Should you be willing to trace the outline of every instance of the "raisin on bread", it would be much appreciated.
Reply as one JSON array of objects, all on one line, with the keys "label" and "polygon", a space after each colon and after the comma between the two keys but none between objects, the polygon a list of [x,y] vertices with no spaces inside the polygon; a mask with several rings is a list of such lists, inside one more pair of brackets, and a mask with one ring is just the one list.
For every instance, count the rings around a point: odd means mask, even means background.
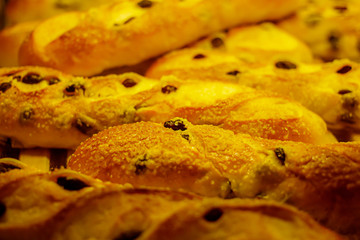
[{"label": "raisin on bread", "polygon": [[318,145],[308,144],[290,141],[283,141],[260,138],[255,138],[245,134],[235,134],[231,131],[208,125],[193,125],[184,119],[176,118],[162,124],[147,122],[143,122],[118,126],[107,129],[88,139],[81,144],[70,158],[68,164],[69,168],[102,180],[120,183],[130,183],[137,187],[142,186],[169,187],[173,189],[183,189],[207,196],[211,196],[270,199],[291,204],[309,213],[316,219],[328,227],[345,234],[358,234],[359,224],[357,220],[360,215],[358,208],[360,181],[360,143],[337,143]]},{"label": "raisin on bread", "polygon": [[76,75],[92,75],[97,74],[107,69],[127,65],[133,65],[166,52],[183,46],[211,33],[245,23],[254,23],[266,20],[274,20],[287,16],[296,10],[303,4],[303,0],[227,0],[226,2],[213,0],[158,0],[154,1],[144,0],[119,0],[112,3],[94,8],[84,12],[76,12],[66,13],[47,20],[38,25],[21,47],[19,57],[20,65],[37,65],[51,67]]}]

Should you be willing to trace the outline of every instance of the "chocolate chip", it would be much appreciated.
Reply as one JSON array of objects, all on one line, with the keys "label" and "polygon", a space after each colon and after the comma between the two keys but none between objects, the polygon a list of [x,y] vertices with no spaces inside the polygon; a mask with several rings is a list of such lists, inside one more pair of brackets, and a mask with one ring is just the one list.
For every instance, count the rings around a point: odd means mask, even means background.
[{"label": "chocolate chip", "polygon": [[353,92],[351,90],[345,89],[341,89],[343,90],[339,90],[338,93],[338,94],[342,95],[347,94]]},{"label": "chocolate chip", "polygon": [[71,191],[77,191],[87,187],[89,187],[89,185],[78,179],[71,178],[65,177],[59,177],[57,180],[57,184],[62,187],[66,190]]},{"label": "chocolate chip", "polygon": [[297,67],[297,65],[289,61],[279,61],[275,63],[276,68],[283,69],[296,69]]},{"label": "chocolate chip", "polygon": [[229,75],[236,76],[240,73],[242,73],[240,71],[236,70],[228,72],[225,74]]},{"label": "chocolate chip", "polygon": [[146,170],[147,169],[146,165],[147,159],[145,154],[144,157],[140,159],[138,159],[135,163],[135,169],[136,167],[135,174],[138,175],[143,174]]},{"label": "chocolate chip", "polygon": [[21,169],[20,167],[12,165],[13,164],[5,163],[0,163],[0,173],[5,173],[15,169]]},{"label": "chocolate chip", "polygon": [[339,33],[335,32],[330,32],[329,36],[328,37],[328,42],[329,42],[332,49],[332,50],[337,51],[338,49],[339,42],[340,38],[341,35]]},{"label": "chocolate chip", "polygon": [[204,214],[203,218],[207,221],[212,222],[214,222],[221,218],[222,214],[223,216],[223,211],[219,208],[214,208],[208,211],[208,212]]},{"label": "chocolate chip", "polygon": [[311,14],[307,16],[305,20],[305,24],[309,27],[315,27],[320,21],[322,17],[320,16],[322,15],[316,14]]},{"label": "chocolate chip", "polygon": [[338,11],[339,13],[343,13],[348,10],[347,6],[334,6],[334,9]]},{"label": "chocolate chip", "polygon": [[183,134],[181,135],[184,139],[189,140],[189,135],[187,134]]},{"label": "chocolate chip", "polygon": [[283,166],[285,163],[286,156],[283,148],[277,148],[273,150],[275,151],[274,152],[276,156],[280,161]]},{"label": "chocolate chip", "polygon": [[167,94],[172,93],[170,92],[175,92],[177,89],[175,86],[167,85],[161,89],[162,93]]},{"label": "chocolate chip", "polygon": [[182,120],[178,119],[174,120],[170,120],[165,122],[164,125],[165,128],[169,128],[175,131],[179,130],[183,131],[187,129],[185,126],[184,122]]},{"label": "chocolate chip", "polygon": [[124,233],[122,233],[117,237],[113,239],[115,240],[133,240],[139,237],[142,233],[142,231],[136,230],[132,230]]},{"label": "chocolate chip", "polygon": [[125,79],[122,83],[124,87],[129,88],[134,86],[138,83],[132,79]]},{"label": "chocolate chip", "polygon": [[45,79],[47,80],[49,85],[53,85],[59,83],[60,81],[61,80],[55,77],[52,77],[50,78]]},{"label": "chocolate chip", "polygon": [[90,124],[85,122],[80,119],[77,119],[73,125],[74,126],[81,132],[86,135],[91,136],[97,132],[97,130]]},{"label": "chocolate chip", "polygon": [[337,73],[342,74],[344,74],[350,71],[352,68],[350,65],[346,65],[344,66],[338,70],[337,69]]},{"label": "chocolate chip", "polygon": [[11,82],[3,82],[5,83],[1,83],[0,86],[0,91],[3,93],[9,89],[10,89],[12,85],[11,86]]},{"label": "chocolate chip", "polygon": [[31,109],[26,109],[28,110],[24,110],[20,115],[20,120],[21,122],[26,121],[31,119],[34,114],[33,110]]},{"label": "chocolate chip", "polygon": [[35,84],[39,83],[45,79],[41,78],[39,74],[35,73],[29,73],[22,78],[22,82],[28,84]]},{"label": "chocolate chip", "polygon": [[355,97],[354,97],[349,96],[348,98],[348,95],[343,95],[342,98],[343,101],[342,106],[345,108],[349,110],[352,110],[356,108],[359,104],[359,103]]},{"label": "chocolate chip", "polygon": [[343,113],[345,114],[340,115],[340,121],[345,122],[350,124],[354,124],[356,123],[355,118],[353,114],[354,113],[349,112],[347,113]]},{"label": "chocolate chip", "polygon": [[125,21],[124,24],[128,24],[130,22],[135,19],[135,17],[131,17]]},{"label": "chocolate chip", "polygon": [[148,8],[152,7],[152,3],[153,5],[152,1],[147,0],[143,0],[139,2],[138,1],[137,5],[142,8]]},{"label": "chocolate chip", "polygon": [[202,54],[198,54],[194,56],[193,59],[201,59],[206,58],[206,56]]},{"label": "chocolate chip", "polygon": [[2,202],[0,202],[0,217],[2,217],[6,212],[6,205]]},{"label": "chocolate chip", "polygon": [[211,44],[213,48],[218,48],[224,45],[224,43],[222,39],[218,37],[215,38],[214,37],[211,41]]},{"label": "chocolate chip", "polygon": [[228,180],[227,183],[227,187],[226,192],[224,198],[227,199],[231,199],[236,197],[236,196],[232,188],[232,185],[230,180]]},{"label": "chocolate chip", "polygon": [[64,91],[65,95],[69,96],[73,96],[76,95],[77,92],[79,92],[79,90],[83,90],[84,93],[85,91],[85,87],[81,84],[71,84],[73,85],[69,85]]}]

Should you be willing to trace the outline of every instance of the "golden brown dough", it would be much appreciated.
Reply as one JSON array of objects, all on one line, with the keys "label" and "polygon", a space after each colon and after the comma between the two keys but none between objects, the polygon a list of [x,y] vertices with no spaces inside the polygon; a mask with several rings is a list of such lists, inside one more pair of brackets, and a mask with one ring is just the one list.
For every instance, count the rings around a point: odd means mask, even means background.
[{"label": "golden brown dough", "polygon": [[[188,201],[200,199],[202,198],[188,193],[151,189],[138,189],[102,182],[69,170],[59,170],[52,173],[47,172],[7,181],[1,188],[0,197],[0,235],[2,240],[29,239],[90,239],[114,239],[119,236],[133,232],[139,234],[156,221]],[[0,175],[0,180],[17,173],[15,169],[4,176]]]},{"label": "golden brown dough", "polygon": [[27,22],[21,23],[11,27],[8,27],[0,31],[0,67],[5,67],[18,66],[18,53],[21,45],[26,37],[35,27],[39,22],[35,21]]},{"label": "golden brown dough", "polygon": [[129,73],[118,76],[112,75],[90,79],[73,77],[51,69],[36,67],[22,67],[18,68],[4,68],[0,70],[0,111],[2,115],[0,119],[0,135],[12,138],[13,147],[28,148],[34,147],[57,148],[65,148],[70,149],[74,148],[82,141],[96,132],[110,126],[135,121],[135,106],[143,101],[145,97],[141,94],[136,94],[153,87],[158,81],[141,77],[140,75]]},{"label": "golden brown dough", "polygon": [[337,143],[317,146],[310,144],[254,138],[248,135],[238,134],[213,126],[205,125],[193,125],[180,118],[167,121],[164,125],[147,122],[128,124],[107,129],[88,139],[81,144],[70,158],[68,164],[69,168],[100,179],[120,183],[132,183],[135,187],[145,186],[169,187],[175,189],[182,189],[208,196],[236,197],[245,198],[261,198],[270,199],[291,204],[311,214],[314,218],[328,227],[345,234],[354,234],[359,236],[359,213],[358,203],[360,199],[360,143]]},{"label": "golden brown dough", "polygon": [[347,58],[359,62],[360,60],[360,30],[360,1],[356,0],[308,0],[306,7],[302,8],[293,16],[283,21],[280,21],[278,25],[282,28],[308,44],[315,56],[320,58],[326,61],[330,61],[337,58]]},{"label": "golden brown dough", "polygon": [[[360,71],[359,64],[348,60],[338,60],[331,63],[321,64],[306,64],[289,59],[285,59],[268,64],[258,64],[241,60],[231,54],[211,50],[201,49],[186,49],[173,52],[157,60],[154,64],[148,71],[146,75],[152,78],[158,78],[168,75],[176,76],[182,79],[200,79],[204,81],[213,81],[234,82],[257,89],[271,91],[290,98],[301,103],[305,107],[321,116],[327,124],[328,128],[332,130],[353,132],[360,130],[360,88],[359,83]],[[193,57],[200,54],[204,56],[201,60]]]},{"label": "golden brown dough", "polygon": [[65,12],[79,10],[85,10],[95,6],[109,2],[114,0],[56,0],[8,0],[5,9],[5,22],[7,26],[11,26],[16,24],[25,22],[43,20],[48,18]]},{"label": "golden brown dough", "polygon": [[142,0],[120,0],[113,3],[89,10],[85,12],[63,14],[45,21],[36,28],[21,48],[19,58],[21,65],[38,65],[52,67],[76,75],[93,75],[110,68],[128,65],[133,65],[166,52],[183,46],[211,33],[240,24],[279,19],[292,13],[302,5],[303,0],[228,0],[224,1],[210,0],[188,0],[184,1],[174,0],[158,0],[154,1]]},{"label": "golden brown dough", "polygon": [[300,239],[298,240],[311,239],[342,239],[342,238],[317,228],[317,224],[310,218],[306,215],[300,214],[294,209],[281,207],[264,201],[245,200],[217,201],[212,199],[197,205],[188,205],[171,215],[165,220],[138,239],[164,240],[169,239],[168,236],[175,240],[191,239],[204,240],[227,239],[245,239],[260,240],[267,239],[271,240],[280,239]]},{"label": "golden brown dough", "polygon": [[[45,240],[120,239],[173,239],[199,239],[218,236],[222,239],[229,239],[235,236],[243,236],[247,239],[263,239],[264,235],[269,239],[278,240],[287,239],[290,235],[292,239],[321,239],[342,240],[339,235],[321,226],[306,214],[286,205],[264,200],[227,200],[215,198],[204,199],[199,196],[190,193],[162,189],[140,188],[135,188],[102,182],[69,170],[59,170],[51,173],[47,172],[31,175],[15,180],[11,176],[26,170],[11,170],[6,173],[0,173],[0,180],[7,182],[0,187],[0,239],[5,240],[30,239]],[[191,223],[192,227],[180,233],[178,229],[187,225]],[[242,221],[234,221],[229,225],[229,220],[235,218]],[[172,220],[178,223],[172,226]]]},{"label": "golden brown dough", "polygon": [[274,24],[269,22],[253,25],[248,25],[232,28],[231,29],[213,34],[188,46],[188,48],[194,48],[210,50],[210,49],[222,52],[226,52],[235,56],[248,64],[252,64],[256,67],[267,64],[286,59],[291,59],[294,61],[304,62],[309,63],[314,61],[311,51],[307,45],[287,32],[278,27]]},{"label": "golden brown dough", "polygon": [[185,81],[174,78],[165,78],[161,81],[147,78],[131,73],[90,78],[75,77],[50,69],[35,67],[20,67],[0,69],[0,135],[12,139],[13,147],[27,148],[36,147],[73,149],[77,147],[80,142],[97,132],[111,126],[139,121],[147,121],[162,122],[174,117],[183,117],[195,124],[206,124],[217,125],[238,132],[243,132],[262,137],[316,143],[335,142],[335,138],[327,131],[326,125],[321,118],[306,109],[299,104],[290,100],[279,97],[275,94],[258,91],[237,84],[217,82]]}]

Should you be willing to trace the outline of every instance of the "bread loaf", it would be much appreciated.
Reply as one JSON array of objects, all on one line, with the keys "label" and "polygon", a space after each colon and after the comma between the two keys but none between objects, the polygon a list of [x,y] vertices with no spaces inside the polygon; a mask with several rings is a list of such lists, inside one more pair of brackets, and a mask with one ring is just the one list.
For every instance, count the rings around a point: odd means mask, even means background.
[{"label": "bread loaf", "polygon": [[0,67],[11,67],[18,66],[18,54],[20,47],[24,40],[27,36],[35,27],[39,23],[36,21],[30,21],[32,22],[27,22],[15,25],[16,26],[8,27],[0,31]]},{"label": "bread loaf", "polygon": [[237,84],[225,83],[205,83],[198,81],[184,81],[173,78],[166,78],[161,81],[145,78],[132,72],[121,75],[112,75],[93,78],[74,77],[51,69],[36,67],[20,67],[18,68],[4,68],[0,70],[0,135],[11,139],[14,147],[26,148],[37,147],[75,149],[80,142],[97,132],[111,126],[139,121],[146,121],[163,122],[174,117],[182,117],[187,118],[195,124],[207,124],[218,125],[236,132],[244,132],[263,137],[279,139],[319,143],[335,141],[334,137],[328,132],[325,124],[319,117],[295,102],[276,96],[275,94],[257,91]]},{"label": "bread loaf", "polygon": [[214,126],[204,125],[193,125],[185,120],[177,118],[161,124],[146,122],[127,124],[110,128],[84,141],[70,158],[68,164],[69,168],[102,180],[120,183],[132,183],[135,187],[144,186],[169,187],[173,189],[182,189],[208,196],[270,199],[291,204],[309,213],[316,219],[328,227],[345,234],[358,234],[359,224],[357,220],[360,215],[358,208],[360,181],[360,143],[338,143],[323,145],[315,145],[288,141],[268,140],[261,138],[254,138],[248,135],[234,133]]},{"label": "bread loaf", "polygon": [[[213,81],[234,82],[257,89],[271,91],[299,102],[305,107],[321,116],[330,130],[344,130],[349,129],[353,132],[360,130],[360,110],[359,106],[360,96],[360,87],[358,79],[360,77],[359,64],[345,59],[323,64],[308,64],[286,59],[280,61],[276,61],[271,64],[258,64],[242,60],[229,53],[203,49],[186,49],[173,52],[157,60],[148,71],[146,75],[151,78],[158,78],[168,75],[176,76],[182,79],[190,79],[195,78],[204,81]],[[201,59],[195,59],[193,57],[200,54],[205,57]]]},{"label": "bread loaf", "polygon": [[193,48],[211,50],[215,50],[221,52],[226,52],[235,56],[246,63],[254,65],[255,68],[266,64],[272,64],[275,62],[286,59],[290,59],[297,62],[301,62],[310,63],[314,61],[312,53],[310,49],[306,44],[280,28],[274,24],[269,22],[259,24],[245,25],[229,29],[228,30],[215,33],[205,38],[188,45],[187,48]]},{"label": "bread loaf", "polygon": [[65,239],[69,240],[96,239],[182,239],[228,239],[239,236],[249,239],[261,239],[265,236],[269,239],[275,240],[288,239],[321,239],[342,240],[340,236],[316,223],[311,217],[296,209],[279,203],[261,200],[226,200],[215,198],[205,199],[196,195],[179,191],[174,191],[162,189],[137,188],[102,182],[69,170],[59,170],[51,173],[44,172],[15,179],[11,176],[27,171],[16,169],[0,174],[0,180],[5,182],[0,188],[0,240],[32,239],[45,240]]},{"label": "bread loaf", "polygon": [[98,5],[106,3],[113,0],[89,0],[85,1],[79,0],[8,0],[5,7],[5,22],[7,26],[12,26],[17,24],[26,22],[43,20],[48,18],[65,12],[79,10],[85,10]]},{"label": "bread loaf", "polygon": [[127,65],[133,65],[166,52],[183,46],[211,33],[245,23],[254,23],[266,20],[274,20],[289,15],[302,5],[303,0],[244,0],[240,1],[234,0],[219,1],[213,0],[189,0],[185,1],[171,0],[159,0],[155,1],[141,0],[121,0],[93,9],[86,12],[68,13],[46,20],[35,29],[20,50],[19,60],[21,65],[37,65],[51,67],[76,75],[93,75],[101,72],[106,69]]},{"label": "bread loaf", "polygon": [[359,62],[360,60],[359,42],[360,36],[359,30],[360,14],[360,2],[357,0],[343,0],[339,1],[319,0],[308,0],[306,7],[299,9],[296,14],[282,21],[280,21],[278,25],[282,28],[308,44],[315,56],[326,61],[331,61],[340,58],[347,58]]}]

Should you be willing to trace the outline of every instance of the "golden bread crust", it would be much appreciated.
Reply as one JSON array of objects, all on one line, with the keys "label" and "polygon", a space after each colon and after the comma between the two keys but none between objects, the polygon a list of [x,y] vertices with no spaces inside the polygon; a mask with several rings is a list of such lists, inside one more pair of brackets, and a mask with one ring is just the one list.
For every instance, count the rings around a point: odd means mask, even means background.
[{"label": "golden bread crust", "polygon": [[226,52],[250,64],[251,62],[256,67],[282,60],[290,59],[294,61],[309,63],[314,61],[311,50],[306,44],[280,28],[274,24],[269,22],[252,25],[245,25],[229,29],[225,31],[215,33],[207,37],[189,45],[188,48],[205,49],[210,50],[210,49],[222,52]]},{"label": "golden bread crust", "polygon": [[[69,168],[97,178],[120,183],[131,183],[135,186],[166,186],[177,189],[179,188],[205,195],[213,196],[215,194],[222,197],[263,198],[289,203],[310,213],[313,217],[327,226],[346,234],[357,233],[358,228],[356,220],[360,215],[356,208],[359,197],[360,180],[359,170],[360,156],[359,143],[335,143],[320,146],[289,141],[268,140],[231,132],[214,126],[204,125],[193,125],[182,119],[175,119],[163,125],[154,123],[144,122],[119,126],[108,129],[88,139],[82,143],[71,157],[68,163]],[[193,159],[189,160],[190,153]]]},{"label": "golden bread crust", "polygon": [[[322,117],[327,124],[329,129],[335,130],[338,129],[355,131],[359,131],[360,127],[360,108],[359,104],[360,98],[359,82],[357,81],[360,73],[359,68],[359,64],[345,59],[323,64],[307,64],[289,60],[273,62],[272,64],[256,64],[239,59],[231,54],[212,50],[200,49],[185,49],[173,52],[157,60],[149,69],[146,76],[153,78],[159,78],[167,75],[171,75],[183,79],[200,79],[204,81],[214,81],[233,82],[257,89],[269,91],[277,93],[282,96],[290,98],[300,103],[307,108]],[[200,54],[204,56],[201,60],[193,57]]]},{"label": "golden bread crust", "polygon": [[[168,238],[174,239],[181,238],[200,239],[219,236],[223,239],[229,239],[235,236],[244,236],[248,239],[260,239],[266,235],[270,239],[279,240],[291,235],[293,239],[342,239],[340,236],[317,223],[308,215],[284,204],[261,200],[242,200],[238,199],[228,200],[216,198],[204,198],[190,193],[155,188],[137,188],[102,182],[69,170],[59,170],[52,172],[44,172],[14,180],[12,175],[16,176],[18,172],[27,170],[10,170],[5,173],[0,173],[0,178],[5,184],[0,187],[0,229],[1,239],[7,240],[28,239],[65,239],[69,240],[82,239],[157,239]],[[242,220],[229,223],[235,217]],[[187,225],[187,230],[178,232]],[[170,227],[173,221],[178,223]],[[258,231],[259,226],[265,230]],[[253,227],[257,225],[257,232]]]},{"label": "golden bread crust", "polygon": [[8,0],[5,9],[5,22],[7,26],[12,26],[21,23],[26,22],[43,20],[48,18],[65,12],[79,10],[86,10],[92,7],[112,1],[113,0],[89,0],[85,1],[79,0]]},{"label": "golden bread crust", "polygon": [[305,42],[311,49],[315,56],[326,61],[331,61],[335,59],[346,58],[359,62],[360,61],[359,42],[360,37],[359,30],[359,25],[360,3],[356,0],[330,1],[325,0],[317,0],[313,1],[308,1],[306,7],[300,9],[294,16],[279,22],[278,26],[292,34],[299,39]]},{"label": "golden bread crust", "polygon": [[[334,236],[330,233],[323,232],[319,234],[308,229],[315,230],[317,224],[310,218],[306,215],[298,214],[294,214],[296,209],[285,209],[265,201],[257,201],[241,200],[244,204],[239,207],[238,200],[233,200],[224,202],[211,200],[206,200],[199,206],[194,207],[186,206],[175,212],[153,229],[145,234],[144,239],[162,240],[168,239],[167,236],[172,236],[172,239],[204,239],[208,240],[213,239],[265,239],[320,239],[342,239],[338,236]],[[206,217],[214,213],[221,214],[219,219],[207,221]],[[270,224],[272,228],[261,227]],[[261,218],[258,218],[259,214],[261,214]]]},{"label": "golden bread crust", "polygon": [[128,122],[134,122],[134,107],[143,101],[144,96],[135,93],[151,88],[158,81],[144,78],[136,74],[129,73],[119,76],[111,75],[104,77],[98,77],[90,79],[73,77],[54,70],[37,67],[22,67],[18,68],[1,68],[1,76],[0,109],[2,116],[0,120],[1,124],[0,134],[13,139],[13,144],[18,147],[72,148],[76,147],[79,143],[94,133],[107,127]]},{"label": "golden bread crust", "polygon": [[[185,45],[201,37],[219,30],[245,23],[253,23],[265,20],[271,20],[283,17],[293,12],[302,4],[303,0],[277,0],[269,1],[265,0],[245,1],[227,0],[226,3],[213,0],[197,0],[185,1],[169,0],[165,1],[159,0],[145,6],[138,0],[130,0],[128,1],[119,1],[83,12],[63,14],[45,21],[36,28],[21,48],[19,58],[21,65],[38,65],[52,67],[76,75],[93,75],[109,68],[127,65],[132,65]],[[58,26],[55,30],[52,26]]]},{"label": "golden bread crust", "polygon": [[50,69],[38,67],[21,67],[17,68],[3,68],[0,72],[0,114],[0,135],[13,139],[13,146],[28,148],[32,147],[63,148],[71,149],[77,147],[79,143],[95,133],[111,126],[139,121],[152,121],[162,123],[174,117],[181,117],[186,118],[195,124],[206,124],[217,125],[238,132],[244,132],[260,137],[317,143],[334,142],[335,138],[327,131],[326,125],[320,118],[297,103],[270,93],[258,91],[237,84],[217,82],[185,81],[174,78],[165,78],[161,81],[147,78],[131,73],[90,78],[75,77]]},{"label": "golden bread crust", "polygon": [[27,36],[35,27],[39,22],[35,21],[27,22],[15,25],[15,26],[5,28],[0,31],[0,67],[9,67],[18,66],[18,54],[20,47],[24,40]]}]

